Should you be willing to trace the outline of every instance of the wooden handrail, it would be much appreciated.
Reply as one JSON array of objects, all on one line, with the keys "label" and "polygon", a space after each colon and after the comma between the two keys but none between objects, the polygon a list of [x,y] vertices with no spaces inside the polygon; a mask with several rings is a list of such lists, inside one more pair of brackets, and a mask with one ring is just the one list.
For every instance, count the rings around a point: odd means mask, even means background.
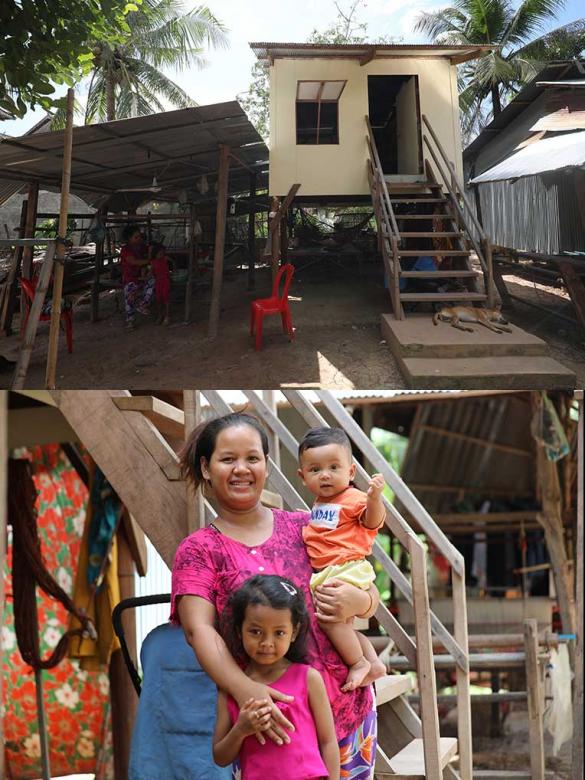
[{"label": "wooden handrail", "polygon": [[366,114],[365,118],[368,135],[367,139],[369,148],[373,156],[374,168],[381,185],[384,198],[385,199],[393,233],[398,237],[399,232],[386,183],[374,136],[369,118]]}]

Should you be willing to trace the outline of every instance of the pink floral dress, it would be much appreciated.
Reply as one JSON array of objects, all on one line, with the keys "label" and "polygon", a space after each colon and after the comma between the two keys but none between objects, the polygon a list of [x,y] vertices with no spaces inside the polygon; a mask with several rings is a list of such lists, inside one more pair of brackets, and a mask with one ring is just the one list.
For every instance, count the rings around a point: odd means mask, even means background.
[{"label": "pink floral dress", "polygon": [[302,536],[302,527],[311,519],[308,513],[273,510],[274,524],[272,536],[261,545],[249,546],[228,537],[212,526],[197,531],[183,540],[177,549],[172,574],[171,621],[179,623],[176,607],[177,597],[184,594],[199,596],[213,604],[220,617],[232,592],[239,588],[245,580],[256,574],[275,574],[288,578],[303,590],[310,617],[310,626],[307,639],[307,662],[322,674],[332,708],[338,739],[344,742],[357,731],[363,732],[363,721],[368,720],[368,733],[363,735],[368,741],[366,752],[373,755],[375,744],[375,720],[371,723],[373,703],[370,688],[361,688],[345,694],[339,689],[347,677],[347,668],[325,634],[319,629],[308,584],[312,571]]}]

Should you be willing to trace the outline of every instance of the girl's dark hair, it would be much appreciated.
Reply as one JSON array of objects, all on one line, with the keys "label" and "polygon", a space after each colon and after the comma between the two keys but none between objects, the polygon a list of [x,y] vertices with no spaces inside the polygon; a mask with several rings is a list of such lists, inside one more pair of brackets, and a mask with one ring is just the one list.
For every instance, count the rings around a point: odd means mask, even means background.
[{"label": "girl's dark hair", "polygon": [[222,615],[221,632],[234,658],[243,661],[246,657],[241,637],[242,626],[248,606],[257,604],[269,606],[275,609],[290,609],[292,626],[299,629],[297,637],[291,644],[285,658],[294,663],[304,663],[306,656],[306,641],[309,619],[306,605],[302,590],[289,579],[275,575],[255,575],[249,579],[236,591],[232,595]]},{"label": "girl's dark hair", "polygon": [[122,238],[126,243],[135,232],[140,232],[140,227],[135,224],[127,224],[123,229],[122,234]]},{"label": "girl's dark hair", "polygon": [[299,445],[298,453],[299,457],[307,450],[331,444],[337,444],[346,448],[351,458],[352,454],[352,448],[350,439],[343,429],[335,427],[316,427],[308,430],[301,441]]},{"label": "girl's dark hair", "polygon": [[205,458],[208,464],[215,450],[217,438],[220,432],[230,427],[247,426],[256,430],[260,437],[263,453],[267,459],[269,452],[269,445],[266,431],[258,419],[251,415],[241,412],[235,412],[205,422],[196,427],[192,432],[179,455],[181,468],[181,474],[183,478],[188,480],[196,490],[203,479],[201,468],[201,459]]}]

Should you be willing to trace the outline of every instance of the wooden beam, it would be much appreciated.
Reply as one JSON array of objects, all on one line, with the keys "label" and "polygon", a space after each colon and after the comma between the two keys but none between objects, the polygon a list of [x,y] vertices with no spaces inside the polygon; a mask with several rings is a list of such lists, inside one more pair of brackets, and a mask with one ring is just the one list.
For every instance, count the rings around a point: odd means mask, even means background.
[{"label": "wooden beam", "polygon": [[460,432],[425,424],[421,424],[419,428],[433,433],[479,445],[487,448],[496,450],[507,453],[530,458],[535,457],[532,451],[496,442],[486,439],[472,436]]},{"label": "wooden beam", "polygon": [[[280,211],[281,206],[279,197],[271,197],[270,212],[276,215],[271,221],[272,227],[270,234],[271,236],[271,260],[272,282],[274,283],[278,272],[281,254],[281,234],[282,214]],[[278,219],[275,218],[280,214],[280,215]]]},{"label": "wooden beam", "polygon": [[148,558],[146,542],[144,533],[135,519],[129,512],[124,511],[122,515],[122,524],[130,553],[138,574],[142,577],[146,576],[148,567]]},{"label": "wooden beam", "polygon": [[525,619],[524,624],[526,667],[526,684],[528,696],[528,706],[529,730],[531,777],[535,780],[544,780],[545,774],[544,740],[543,729],[544,696],[542,686],[541,672],[539,664],[539,654],[537,621],[533,619]]},{"label": "wooden beam", "polygon": [[177,545],[187,533],[187,512],[184,482],[167,478],[168,463],[173,463],[178,475],[178,458],[151,423],[140,412],[122,412],[114,403],[113,398],[128,395],[127,391],[90,390],[86,391],[63,390],[53,392],[58,406],[88,452],[103,472],[126,507],[146,534],[167,565],[171,567]]},{"label": "wooden beam", "polygon": [[[184,441],[186,442],[195,428],[202,422],[201,394],[199,390],[190,390],[184,389],[183,394],[184,428]],[[191,533],[205,526],[204,500],[201,490],[197,490],[193,496],[191,486],[187,483],[186,488],[187,514],[188,532]]]},{"label": "wooden beam", "polygon": [[[24,234],[19,235],[20,238],[34,238],[38,206],[39,183],[36,181],[30,183],[28,187],[28,194]],[[33,246],[25,246],[22,259],[22,276],[27,279],[32,279],[32,259],[34,250]]]},{"label": "wooden beam", "polygon": [[249,207],[248,220],[248,253],[249,257],[248,276],[248,289],[253,290],[255,286],[256,243],[255,238],[256,208],[255,203],[257,181],[257,177],[254,172],[250,177]]},{"label": "wooden beam", "polygon": [[223,273],[223,259],[225,243],[229,170],[229,147],[222,144],[219,149],[219,167],[217,201],[215,236],[214,261],[211,303],[209,319],[209,329],[208,334],[210,339],[215,339],[217,335],[220,312],[220,304]]},{"label": "wooden beam", "polygon": [[53,293],[45,383],[45,388],[54,389],[56,378],[56,370],[60,325],[64,273],[65,251],[64,241],[67,233],[67,219],[71,174],[71,165],[73,122],[74,96],[74,89],[69,87],[67,94],[66,129],[64,139],[63,173],[61,187],[60,210],[58,233],[58,242],[56,250],[53,284]]},{"label": "wooden beam", "polygon": [[191,203],[189,209],[189,245],[188,266],[187,281],[185,289],[184,323],[189,324],[191,320],[192,293],[193,287],[193,276],[198,266],[198,238],[200,237],[195,235],[196,222],[195,206]]},{"label": "wooden beam", "polygon": [[577,318],[583,332],[585,332],[585,281],[580,277],[572,264],[565,262],[559,262],[558,266],[564,282],[567,288],[574,309],[577,315]]},{"label": "wooden beam", "polygon": [[161,433],[180,439],[185,439],[185,416],[184,411],[154,396],[129,395],[114,398],[113,401],[118,408],[123,411],[137,411],[145,415]]},{"label": "wooden beam", "polygon": [[583,776],[583,748],[584,726],[583,714],[584,704],[584,669],[583,665],[584,619],[583,613],[584,567],[584,482],[585,462],[584,415],[583,390],[575,391],[575,397],[578,402],[578,411],[579,415],[577,441],[577,538],[575,548],[576,563],[575,568],[575,602],[579,606],[575,628],[576,638],[574,655],[575,661],[574,671],[573,714],[572,763],[571,776],[572,780],[580,780]]},{"label": "wooden beam", "polygon": [[364,66],[373,60],[375,56],[376,52],[376,47],[372,46],[364,55],[363,54],[359,60],[360,66]]},{"label": "wooden beam", "polygon": [[[10,336],[12,332],[12,321],[15,308],[18,286],[18,281],[21,274],[22,257],[24,252],[24,248],[20,245],[14,248],[12,261],[6,281],[3,288],[2,307],[0,318],[0,335],[5,335]],[[23,238],[25,234],[25,228],[27,208],[27,202],[23,201],[21,208],[21,214],[18,232],[19,238]]]}]

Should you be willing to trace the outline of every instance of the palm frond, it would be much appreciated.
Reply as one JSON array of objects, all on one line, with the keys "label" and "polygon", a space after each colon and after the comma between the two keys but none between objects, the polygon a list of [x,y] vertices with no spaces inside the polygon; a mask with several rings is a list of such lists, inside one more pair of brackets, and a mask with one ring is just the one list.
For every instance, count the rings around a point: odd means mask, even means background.
[{"label": "palm frond", "polygon": [[158,95],[165,99],[173,106],[177,108],[182,108],[196,105],[195,101],[178,85],[153,66],[146,62],[138,60],[134,60],[134,77],[139,85],[153,95]]},{"label": "palm frond", "polygon": [[541,30],[544,24],[554,18],[565,6],[567,0],[522,0],[522,1],[512,18],[502,38],[502,45],[519,45]]},{"label": "palm frond", "polygon": [[550,62],[556,60],[572,59],[581,56],[585,50],[585,19],[580,19],[565,25],[561,26],[522,46],[514,52],[513,56],[541,62]]}]

